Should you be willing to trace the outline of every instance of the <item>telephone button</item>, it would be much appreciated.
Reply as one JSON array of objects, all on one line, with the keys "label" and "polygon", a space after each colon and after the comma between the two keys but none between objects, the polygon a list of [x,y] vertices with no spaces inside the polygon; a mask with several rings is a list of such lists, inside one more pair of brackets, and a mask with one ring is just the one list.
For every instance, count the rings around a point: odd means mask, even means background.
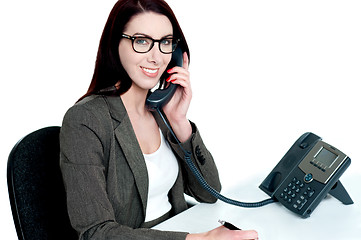
[{"label": "telephone button", "polygon": [[315,192],[316,191],[311,188],[309,186],[303,193],[304,197],[306,197],[311,198],[314,194]]},{"label": "telephone button", "polygon": [[310,173],[309,173],[305,175],[304,180],[307,184],[308,183],[312,181],[313,179],[313,175]]},{"label": "telephone button", "polygon": [[302,149],[304,149],[308,147],[308,143],[304,142],[302,143],[298,146]]},{"label": "telephone button", "polygon": [[307,202],[307,199],[305,199],[300,205],[298,208],[298,210],[301,210]]},{"label": "telephone button", "polygon": [[309,193],[308,191],[308,196],[309,198],[312,197],[315,192],[316,191],[310,191]]}]

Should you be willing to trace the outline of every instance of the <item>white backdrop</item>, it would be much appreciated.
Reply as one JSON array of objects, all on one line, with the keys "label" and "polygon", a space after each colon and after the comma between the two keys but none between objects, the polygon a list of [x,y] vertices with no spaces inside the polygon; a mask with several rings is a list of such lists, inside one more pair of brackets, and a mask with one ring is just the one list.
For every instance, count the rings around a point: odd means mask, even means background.
[{"label": "white backdrop", "polygon": [[[262,180],[301,134],[308,131],[312,131],[350,156],[353,161],[343,178],[361,178],[361,150],[359,145],[361,115],[359,111],[361,74],[361,3],[357,1],[312,0],[300,1],[240,1],[232,0],[214,1],[168,0],[178,18],[189,44],[191,55],[191,78],[194,96],[188,117],[197,123],[205,142],[216,160],[224,188],[229,188],[235,180],[249,181],[254,178]],[[39,128],[52,125],[60,125],[65,111],[86,91],[92,76],[99,39],[108,15],[115,0],[66,0],[62,1],[44,0],[26,1],[25,0],[0,2],[0,43],[1,84],[2,92],[0,96],[2,112],[1,123],[0,179],[1,233],[8,239],[16,239],[7,192],[6,173],[7,158],[13,146],[21,137]],[[259,191],[259,181],[254,183],[255,192]],[[252,191],[248,193],[252,199]]]}]

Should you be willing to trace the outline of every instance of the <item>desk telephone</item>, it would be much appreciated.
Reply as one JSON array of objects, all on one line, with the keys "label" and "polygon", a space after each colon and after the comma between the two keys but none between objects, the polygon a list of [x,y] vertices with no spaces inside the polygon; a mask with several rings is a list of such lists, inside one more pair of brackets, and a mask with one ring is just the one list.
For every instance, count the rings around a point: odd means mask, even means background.
[{"label": "desk telephone", "polygon": [[351,159],[342,152],[334,147],[322,141],[320,137],[312,133],[305,133],[298,139],[262,183],[259,187],[266,193],[274,199],[278,200],[282,204],[288,209],[304,218],[309,217],[313,211],[321,201],[328,193],[346,205],[354,203],[352,200],[339,180],[338,180],[351,163]]},{"label": "desk telephone", "polygon": [[[295,142],[289,150],[271,172],[258,187],[271,197],[271,198],[258,202],[252,203],[241,202],[225,197],[209,186],[191,159],[191,153],[184,150],[162,113],[161,109],[171,98],[176,91],[177,85],[170,83],[168,87],[164,89],[158,89],[151,93],[146,100],[146,104],[150,110],[157,111],[184,153],[184,158],[187,164],[201,185],[214,196],[218,199],[227,203],[242,207],[260,207],[277,201],[293,212],[304,218],[308,217],[328,193],[347,205],[354,203],[339,180],[340,177],[350,164],[352,160],[339,150],[332,146],[322,141],[320,137],[312,133],[305,133]],[[173,54],[169,67],[178,66],[182,66],[182,50],[178,47]]]}]

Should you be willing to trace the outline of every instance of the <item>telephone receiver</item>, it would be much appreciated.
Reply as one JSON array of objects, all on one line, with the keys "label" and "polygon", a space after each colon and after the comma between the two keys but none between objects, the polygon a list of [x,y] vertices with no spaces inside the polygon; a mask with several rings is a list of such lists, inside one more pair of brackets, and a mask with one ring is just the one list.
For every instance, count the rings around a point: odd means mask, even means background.
[{"label": "telephone receiver", "polygon": [[[171,83],[170,82],[168,87],[163,89],[158,89],[153,92],[147,97],[146,101],[146,105],[149,110],[154,111],[157,109],[162,109],[162,107],[168,103],[174,94],[178,86],[178,85]],[[175,66],[183,66],[183,53],[180,47],[178,47],[172,54],[172,58],[169,64],[167,69],[171,69]]]}]

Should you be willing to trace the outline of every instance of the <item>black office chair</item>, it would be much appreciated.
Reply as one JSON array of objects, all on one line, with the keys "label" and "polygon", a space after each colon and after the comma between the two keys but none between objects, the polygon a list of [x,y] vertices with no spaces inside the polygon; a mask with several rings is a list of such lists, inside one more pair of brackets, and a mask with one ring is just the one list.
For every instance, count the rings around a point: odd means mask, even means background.
[{"label": "black office chair", "polygon": [[7,172],[8,188],[13,217],[17,233],[19,240],[58,240],[56,239],[68,240],[77,239],[77,233],[71,226],[66,207],[66,196],[59,165],[59,135],[60,127],[47,127],[29,134],[19,141],[14,147],[9,155]]}]

